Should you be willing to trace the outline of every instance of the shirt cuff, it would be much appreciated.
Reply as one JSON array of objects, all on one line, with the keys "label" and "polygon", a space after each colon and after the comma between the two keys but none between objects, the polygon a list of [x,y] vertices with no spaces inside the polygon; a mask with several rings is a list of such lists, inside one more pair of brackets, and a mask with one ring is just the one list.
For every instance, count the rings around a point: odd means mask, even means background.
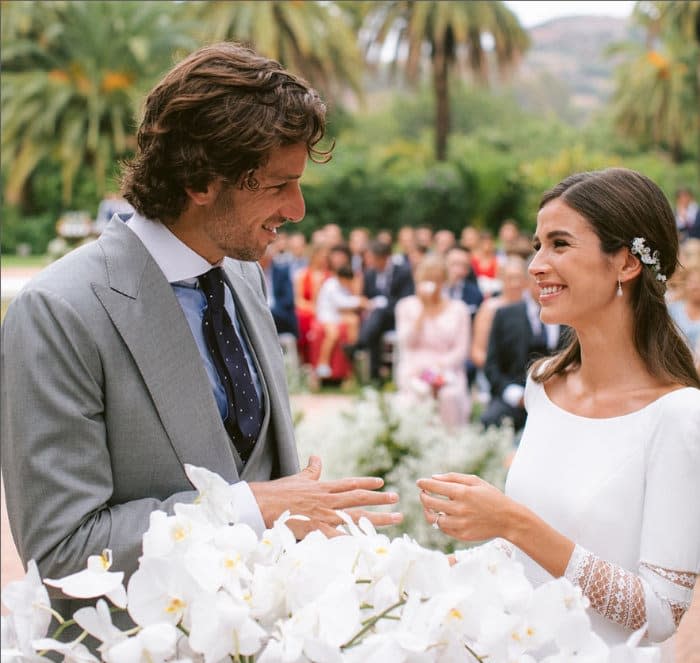
[{"label": "shirt cuff", "polygon": [[231,492],[235,515],[235,522],[249,525],[256,533],[259,537],[265,532],[266,528],[260,509],[250,488],[247,482],[241,481],[231,485]]},{"label": "shirt cuff", "polygon": [[520,402],[524,395],[525,390],[523,386],[516,384],[509,384],[504,390],[502,398],[509,406],[516,408],[520,406]]}]

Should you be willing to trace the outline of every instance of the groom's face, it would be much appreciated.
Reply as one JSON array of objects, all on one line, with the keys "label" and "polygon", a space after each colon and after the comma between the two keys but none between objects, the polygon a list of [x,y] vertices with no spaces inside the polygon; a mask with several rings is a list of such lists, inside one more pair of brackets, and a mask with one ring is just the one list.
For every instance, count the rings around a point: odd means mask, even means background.
[{"label": "groom's face", "polygon": [[300,186],[300,181],[307,162],[307,152],[305,144],[295,144],[274,149],[267,163],[252,173],[252,177],[242,183],[231,183],[219,178],[210,184],[204,204],[199,206],[197,225],[191,228],[187,243],[196,251],[213,263],[225,256],[246,261],[256,261],[263,255],[269,245],[277,239],[277,230],[288,221],[299,222],[305,215],[305,205]]}]

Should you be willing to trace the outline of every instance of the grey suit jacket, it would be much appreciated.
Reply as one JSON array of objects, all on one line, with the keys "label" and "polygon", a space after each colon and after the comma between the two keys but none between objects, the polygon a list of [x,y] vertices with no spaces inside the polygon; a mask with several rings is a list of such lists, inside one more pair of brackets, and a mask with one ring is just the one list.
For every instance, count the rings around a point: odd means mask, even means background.
[{"label": "grey suit jacket", "polygon": [[[42,576],[58,578],[85,568],[87,557],[109,547],[113,551],[114,569],[132,573],[137,567],[142,535],[148,529],[149,515],[155,508],[171,512],[174,503],[192,501],[196,495],[184,472],[184,463],[206,467],[232,482],[242,479],[263,480],[296,473],[299,467],[280,347],[264,293],[264,279],[258,264],[225,260],[225,270],[264,385],[267,433],[239,478],[236,454],[225,431],[202,361],[182,310],[167,280],[137,237],[122,222],[113,220],[98,240],[71,253],[42,271],[10,304],[2,329],[2,470],[12,531],[22,560],[36,559]],[[267,453],[273,462],[257,463],[255,453]],[[266,476],[255,476],[258,467],[264,467]]]}]

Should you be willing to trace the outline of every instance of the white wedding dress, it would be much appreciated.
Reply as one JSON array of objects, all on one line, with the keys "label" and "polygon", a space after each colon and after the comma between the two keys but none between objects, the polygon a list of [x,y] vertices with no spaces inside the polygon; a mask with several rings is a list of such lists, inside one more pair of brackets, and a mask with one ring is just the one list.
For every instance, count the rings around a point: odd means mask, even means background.
[{"label": "white wedding dress", "polygon": [[[686,387],[667,394],[638,411],[618,417],[595,419],[570,414],[550,401],[542,384],[528,379],[524,398],[529,418],[508,476],[505,492],[577,544],[565,575],[581,587],[592,603],[589,612],[595,631],[609,644],[621,643],[635,630],[647,623],[647,636],[653,643],[669,638],[689,603],[700,566],[700,390]],[[549,573],[516,548],[515,553],[535,586],[551,578]]]}]

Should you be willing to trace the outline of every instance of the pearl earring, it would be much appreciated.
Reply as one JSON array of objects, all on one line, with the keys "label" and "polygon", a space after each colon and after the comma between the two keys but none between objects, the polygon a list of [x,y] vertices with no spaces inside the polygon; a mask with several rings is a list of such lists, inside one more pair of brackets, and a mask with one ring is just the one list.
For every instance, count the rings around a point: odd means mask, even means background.
[{"label": "pearl earring", "polygon": [[623,292],[620,279],[618,277],[618,284],[616,292],[616,294],[619,298],[620,297],[623,295]]}]

